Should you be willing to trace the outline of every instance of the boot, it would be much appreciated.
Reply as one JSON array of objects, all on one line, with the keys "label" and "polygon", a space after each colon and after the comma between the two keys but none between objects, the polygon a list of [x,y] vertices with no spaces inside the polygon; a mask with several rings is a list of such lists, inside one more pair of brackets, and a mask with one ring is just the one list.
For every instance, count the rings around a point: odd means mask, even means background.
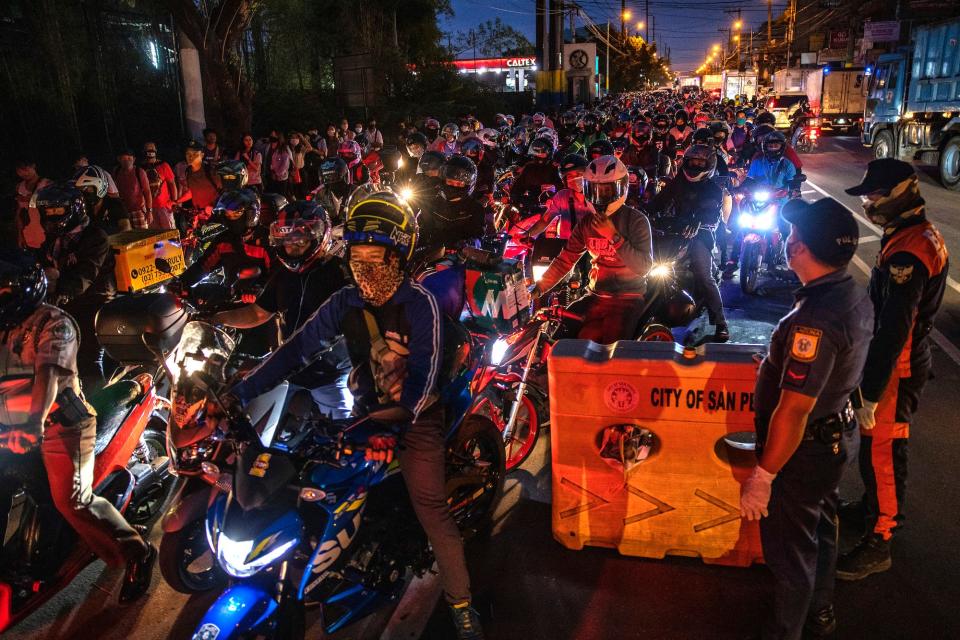
[{"label": "boot", "polygon": [[484,640],[485,636],[481,628],[479,615],[469,602],[465,602],[459,604],[451,605],[450,608],[457,634],[457,640]]},{"label": "boot", "polygon": [[890,540],[884,540],[880,534],[874,533],[869,533],[849,552],[838,559],[837,566],[837,577],[843,580],[850,581],[860,580],[872,574],[888,570],[892,563],[890,552]]},{"label": "boot", "polygon": [[154,568],[158,555],[156,547],[151,543],[147,542],[147,552],[145,557],[141,560],[128,563],[121,590],[119,599],[121,603],[129,603],[142,597],[147,591],[151,583]]},{"label": "boot", "polygon": [[716,324],[716,327],[712,342],[719,343],[723,343],[728,342],[730,338],[730,334],[728,326],[726,323]]},{"label": "boot", "polygon": [[816,612],[812,612],[808,617],[804,627],[804,638],[823,638],[831,635],[835,633],[837,626],[834,609],[833,605],[829,605]]}]

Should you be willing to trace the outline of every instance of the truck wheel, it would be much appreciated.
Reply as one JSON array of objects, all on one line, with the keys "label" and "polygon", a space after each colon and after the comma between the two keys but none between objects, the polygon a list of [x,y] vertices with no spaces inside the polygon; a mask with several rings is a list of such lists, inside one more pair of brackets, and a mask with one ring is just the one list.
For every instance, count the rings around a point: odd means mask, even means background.
[{"label": "truck wheel", "polygon": [[955,136],[947,141],[940,154],[939,163],[940,175],[941,181],[946,188],[953,190],[960,190],[960,136]]},{"label": "truck wheel", "polygon": [[873,143],[874,156],[876,159],[889,158],[895,157],[894,150],[894,142],[892,134],[888,131],[881,131],[876,136]]}]

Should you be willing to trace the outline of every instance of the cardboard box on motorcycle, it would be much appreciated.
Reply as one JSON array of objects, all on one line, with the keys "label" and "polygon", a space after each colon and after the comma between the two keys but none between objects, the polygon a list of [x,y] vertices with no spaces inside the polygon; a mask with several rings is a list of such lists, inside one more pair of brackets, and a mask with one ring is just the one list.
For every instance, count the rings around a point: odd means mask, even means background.
[{"label": "cardboard box on motorcycle", "polygon": [[[118,291],[123,292],[135,292],[161,283],[183,272],[185,268],[184,256],[180,243],[180,236],[178,230],[130,230],[111,235],[108,240],[115,255],[115,273]],[[155,262],[156,258],[165,258],[172,268],[172,274],[163,273],[156,269]]]},{"label": "cardboard box on motorcycle", "polygon": [[555,346],[548,360],[552,455],[552,524],[554,537],[566,547],[579,550],[585,545],[616,548],[621,554],[657,558],[669,555],[698,556],[708,563],[745,566],[762,559],[758,525],[740,518],[739,488],[756,463],[753,451],[737,449],[724,442],[726,435],[753,431],[753,394],[757,366],[754,357],[763,347],[748,345],[707,345],[693,352],[672,343],[621,342],[607,347],[580,340],[561,340]]}]

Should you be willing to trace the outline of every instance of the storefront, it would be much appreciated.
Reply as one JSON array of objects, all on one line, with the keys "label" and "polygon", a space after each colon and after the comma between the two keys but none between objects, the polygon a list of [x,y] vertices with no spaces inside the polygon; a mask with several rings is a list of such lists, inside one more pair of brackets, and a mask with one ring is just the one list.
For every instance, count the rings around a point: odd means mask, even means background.
[{"label": "storefront", "polygon": [[463,59],[452,61],[460,73],[475,74],[478,80],[500,91],[507,92],[533,91],[535,87],[536,58],[532,57],[513,57],[511,58],[491,58]]}]

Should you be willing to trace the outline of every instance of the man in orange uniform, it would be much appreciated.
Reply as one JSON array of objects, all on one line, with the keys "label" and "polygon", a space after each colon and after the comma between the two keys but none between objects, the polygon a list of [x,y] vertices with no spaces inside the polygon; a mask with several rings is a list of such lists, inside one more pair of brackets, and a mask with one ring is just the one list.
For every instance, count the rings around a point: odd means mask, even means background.
[{"label": "man in orange uniform", "polygon": [[924,201],[920,194],[917,175],[910,164],[894,159],[880,159],[870,162],[861,184],[846,190],[848,194],[861,196],[866,216],[883,230],[881,249],[871,276],[870,294],[875,310],[875,331],[868,354],[861,386],[863,406],[857,413],[862,435],[859,463],[865,489],[864,504],[869,531],[856,547],[838,560],[837,577],[847,580],[858,580],[891,567],[890,542],[894,532],[902,523],[906,481],[909,427],[932,366],[929,337],[944,294],[948,271],[948,253],[941,234],[925,216]]}]

